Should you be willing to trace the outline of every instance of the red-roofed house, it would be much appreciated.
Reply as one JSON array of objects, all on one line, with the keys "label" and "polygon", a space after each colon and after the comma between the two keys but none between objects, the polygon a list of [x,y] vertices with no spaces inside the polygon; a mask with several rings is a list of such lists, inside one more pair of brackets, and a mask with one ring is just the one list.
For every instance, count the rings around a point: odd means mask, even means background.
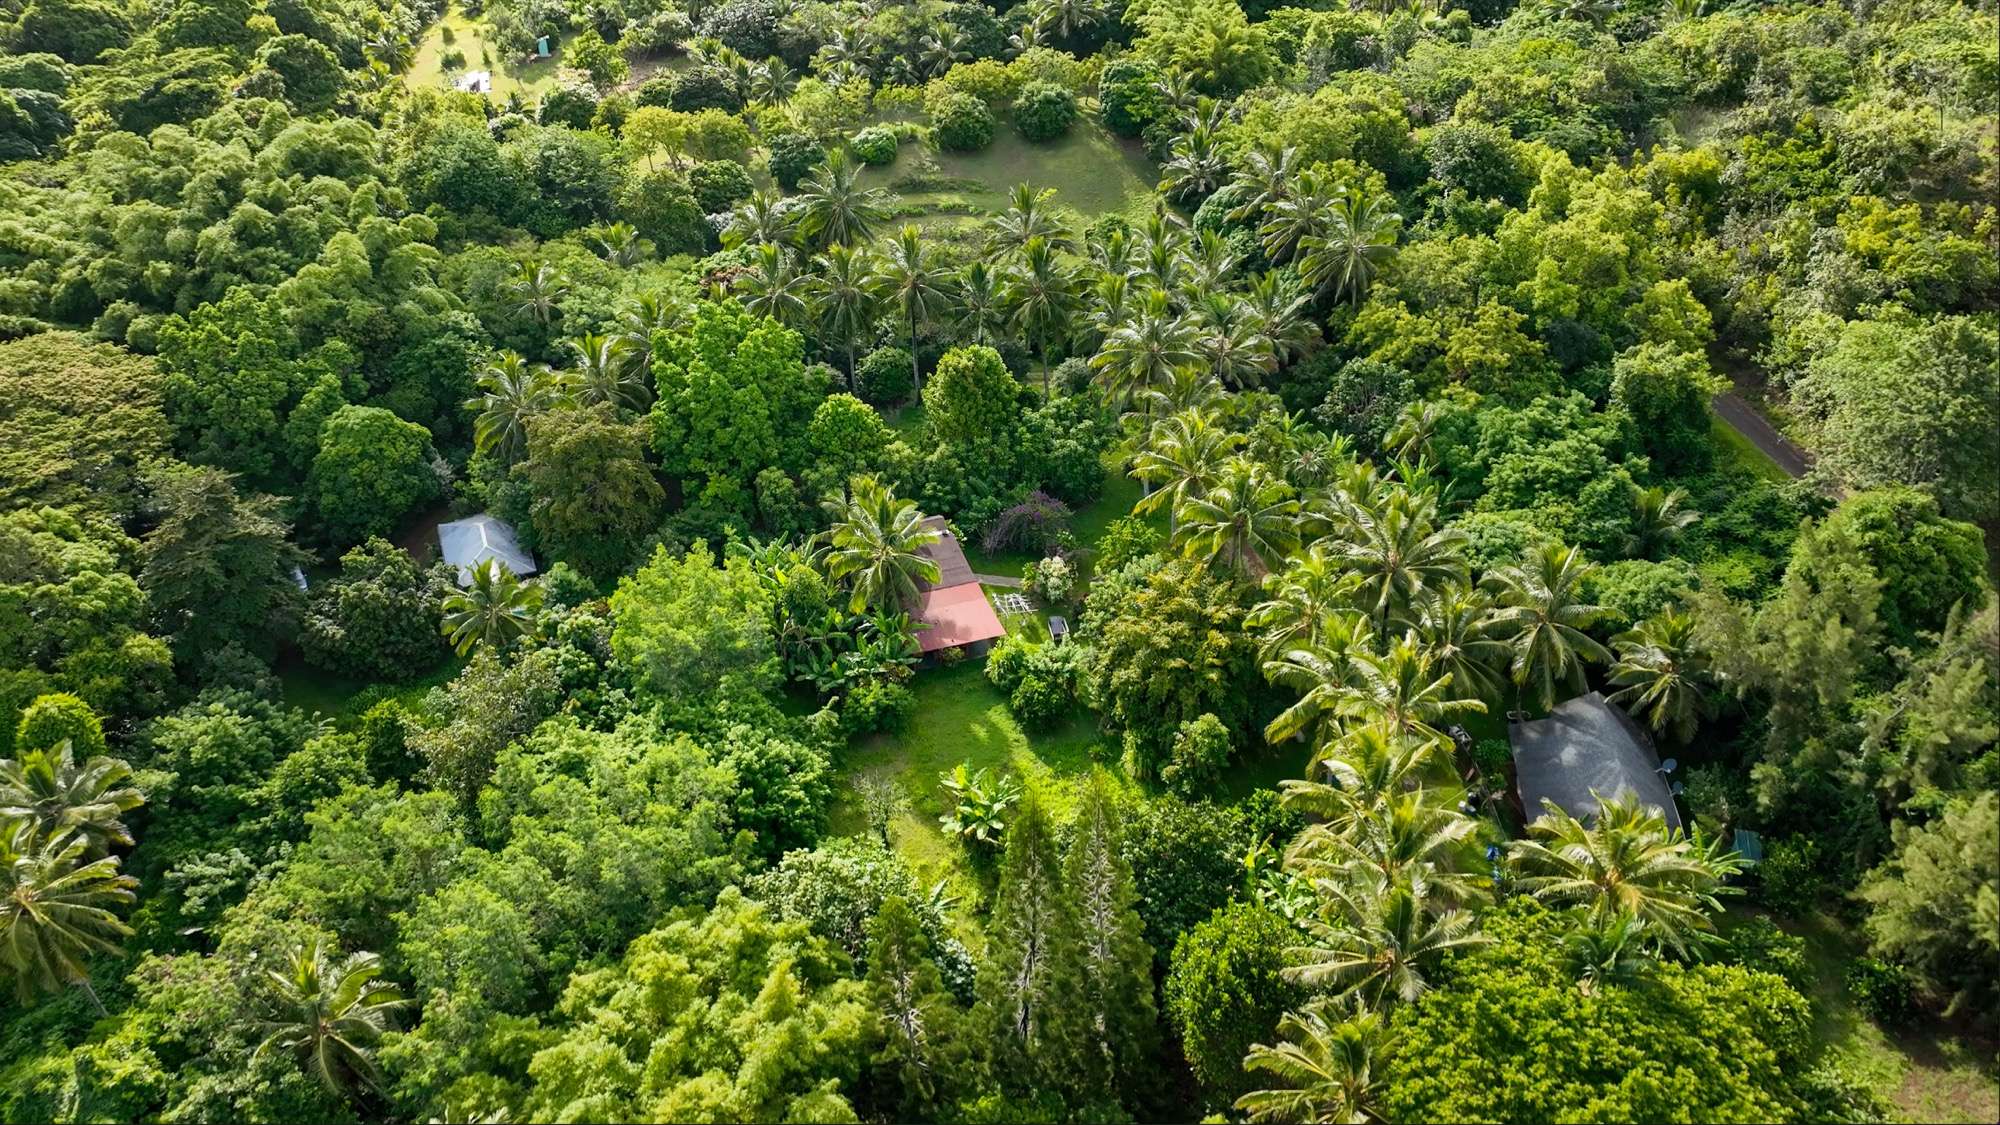
[{"label": "red-roofed house", "polygon": [[913,616],[922,627],[916,632],[921,652],[927,656],[949,647],[960,646],[975,654],[984,652],[993,640],[1005,635],[1005,630],[972,570],[957,539],[940,515],[927,518],[924,525],[939,532],[942,538],[918,552],[938,566],[939,580],[935,583],[919,582],[920,600]]}]

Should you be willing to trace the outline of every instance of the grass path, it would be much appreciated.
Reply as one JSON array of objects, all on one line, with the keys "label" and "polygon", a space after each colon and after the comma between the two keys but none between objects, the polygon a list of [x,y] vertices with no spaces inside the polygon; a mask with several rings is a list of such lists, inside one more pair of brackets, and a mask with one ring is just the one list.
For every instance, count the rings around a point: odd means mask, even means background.
[{"label": "grass path", "polygon": [[[1814,1035],[1818,1042],[1847,1061],[1857,1075],[1894,1107],[1903,1120],[1918,1122],[1992,1122],[2000,1119],[2000,1078],[1994,1074],[1995,1060],[1991,1046],[1981,1049],[1962,1041],[1930,1019],[1906,1029],[1884,1028],[1858,1009],[1845,985],[1846,965],[1863,950],[1854,933],[1829,913],[1821,911],[1802,919],[1772,917],[1783,930],[1804,939],[1813,974]],[[1736,919],[1765,915],[1761,910],[1739,907],[1729,911]]]}]

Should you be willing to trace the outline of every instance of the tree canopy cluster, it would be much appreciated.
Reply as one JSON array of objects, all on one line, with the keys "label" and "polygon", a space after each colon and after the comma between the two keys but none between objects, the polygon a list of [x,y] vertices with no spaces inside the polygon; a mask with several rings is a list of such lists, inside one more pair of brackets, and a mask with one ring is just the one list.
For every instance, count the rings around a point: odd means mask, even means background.
[{"label": "tree canopy cluster", "polygon": [[[1817,1035],[1800,939],[1722,910],[1738,894],[1777,916],[1825,908],[1852,930],[1868,1010],[1993,1034],[2000,1005],[2000,623],[1991,546],[2000,512],[2000,277],[1993,7],[1956,0],[1439,0],[1402,6],[1278,0],[483,0],[30,0],[0,3],[0,881],[0,1120],[991,1121],[1876,1120],[1889,1109]],[[1678,766],[1673,813],[1619,793],[1590,810],[1518,805],[1505,725],[1597,691]],[[997,693],[978,737],[1090,741],[1062,764],[877,769],[926,706],[926,679],[974,659],[954,683]],[[1032,606],[990,652],[923,653],[921,606],[947,535],[980,565],[1017,563]],[[508,524],[539,572],[430,562],[438,522],[484,512]],[[1710,410],[1734,388],[1813,455],[1793,481]],[[1145,196],[1085,214],[1095,155],[1118,145],[1159,172]],[[1005,186],[954,173],[1026,168]]]}]

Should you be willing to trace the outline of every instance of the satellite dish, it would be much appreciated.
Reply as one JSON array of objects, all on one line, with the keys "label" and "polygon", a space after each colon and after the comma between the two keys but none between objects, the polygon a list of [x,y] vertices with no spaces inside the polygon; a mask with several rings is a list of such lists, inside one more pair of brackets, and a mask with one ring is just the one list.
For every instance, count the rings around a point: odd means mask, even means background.
[{"label": "satellite dish", "polygon": [[1676,780],[1671,786],[1671,793],[1675,796],[1681,795],[1684,791],[1684,785]]},{"label": "satellite dish", "polygon": [[1678,763],[1676,758],[1669,757],[1662,762],[1659,768],[1659,772],[1666,773],[1671,773],[1677,768]]}]

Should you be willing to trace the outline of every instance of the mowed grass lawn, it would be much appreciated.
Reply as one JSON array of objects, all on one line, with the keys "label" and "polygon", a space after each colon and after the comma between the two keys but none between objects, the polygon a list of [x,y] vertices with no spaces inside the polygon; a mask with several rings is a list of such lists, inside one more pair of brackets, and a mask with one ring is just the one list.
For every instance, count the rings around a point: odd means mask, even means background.
[{"label": "mowed grass lawn", "polygon": [[[2000,1119],[2000,1077],[1996,1077],[1994,1044],[1972,1045],[1954,1036],[1932,1020],[1922,1019],[1908,1029],[1884,1028],[1858,1009],[1844,982],[1848,963],[1865,950],[1856,934],[1831,915],[1822,911],[1801,919],[1770,916],[1784,931],[1804,939],[1813,974],[1814,1035],[1820,1043],[1849,1062],[1856,1074],[1894,1107],[1900,1119],[1915,1122],[1993,1122]],[[1758,908],[1733,907],[1723,924],[1768,915]]]},{"label": "mowed grass lawn", "polygon": [[[464,56],[464,67],[450,76],[452,82],[468,71],[487,70],[492,74],[491,97],[503,103],[509,94],[517,91],[525,98],[531,98],[554,84],[564,48],[559,41],[551,44],[552,57],[531,62],[505,54],[500,47],[489,45],[483,35],[483,21],[468,16],[454,5],[427,33],[403,80],[411,89],[445,89],[449,86],[443,65],[444,56],[455,49]],[[444,42],[447,29],[453,42]]]},{"label": "mowed grass lawn", "polygon": [[913,682],[918,705],[903,731],[872,736],[849,747],[830,827],[836,836],[868,832],[855,785],[863,779],[883,778],[896,784],[903,803],[889,827],[893,844],[925,886],[944,880],[967,908],[979,901],[986,889],[960,844],[946,836],[938,822],[948,805],[938,777],[962,762],[989,770],[994,779],[1009,773],[1060,816],[1066,815],[1093,764],[1092,750],[1100,741],[1094,714],[1082,708],[1067,722],[1051,730],[1028,733],[1013,718],[1004,696],[986,680],[983,658],[972,657],[954,666],[922,669]]},{"label": "mowed grass lawn", "polygon": [[[1011,188],[1018,183],[1056,190],[1058,203],[1077,212],[1086,223],[1105,213],[1133,213],[1149,200],[1159,172],[1138,142],[1115,138],[1086,111],[1067,135],[1050,142],[1030,143],[1005,120],[997,124],[993,140],[984,150],[968,153],[945,152],[906,142],[893,164],[865,171],[864,182],[892,190],[898,201],[930,212],[914,220],[932,233],[977,223],[982,216],[1004,210]],[[935,187],[912,186],[906,182],[914,176],[939,184]]]}]

